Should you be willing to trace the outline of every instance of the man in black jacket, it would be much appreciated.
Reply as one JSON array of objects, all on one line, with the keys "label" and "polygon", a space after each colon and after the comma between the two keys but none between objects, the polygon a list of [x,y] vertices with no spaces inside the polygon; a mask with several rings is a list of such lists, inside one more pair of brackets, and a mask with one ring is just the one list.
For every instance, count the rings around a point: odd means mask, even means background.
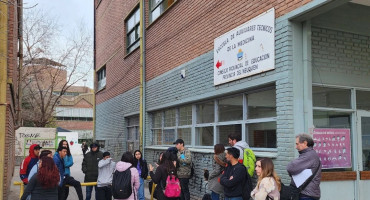
[{"label": "man in black jacket", "polygon": [[238,160],[240,153],[239,149],[235,148],[236,147],[232,147],[227,149],[226,158],[228,162],[228,163],[223,175],[221,176],[220,183],[224,186],[224,190],[225,200],[242,200],[243,190],[243,184],[245,180],[244,180],[246,176],[246,169],[244,165],[238,162]]},{"label": "man in black jacket", "polygon": [[[82,170],[85,175],[84,182],[96,182],[98,177],[98,165],[99,161],[103,158],[103,154],[99,149],[99,145],[96,143],[92,143],[90,146],[91,151],[86,154],[83,159],[82,166]],[[93,186],[86,186],[86,200],[90,200],[91,199],[91,195],[93,188]],[[96,187],[95,185],[95,197],[96,195]]]}]

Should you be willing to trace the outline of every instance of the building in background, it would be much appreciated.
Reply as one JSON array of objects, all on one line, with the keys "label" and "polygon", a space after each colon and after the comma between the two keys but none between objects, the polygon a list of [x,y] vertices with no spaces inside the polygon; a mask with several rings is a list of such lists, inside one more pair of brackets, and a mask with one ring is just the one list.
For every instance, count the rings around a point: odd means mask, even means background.
[{"label": "building in background", "polygon": [[[286,165],[298,155],[295,149],[295,136],[302,132],[312,133],[315,138],[317,151],[325,165],[322,175],[322,199],[366,199],[370,196],[369,185],[370,169],[369,165],[370,97],[370,9],[368,1],[355,0],[348,1],[315,0],[283,1],[266,0],[262,1],[169,1],[145,0],[145,28],[145,35],[140,35],[140,4],[135,0],[122,2],[110,0],[104,1],[95,0],[95,37],[96,139],[104,141],[108,150],[118,159],[125,150],[139,149],[139,121],[140,105],[144,106],[143,148],[146,160],[150,163],[157,161],[159,153],[167,149],[178,138],[182,138],[192,152],[197,175],[190,180],[191,198],[199,198],[206,192],[202,174],[204,168],[211,168],[214,144],[220,143],[227,144],[227,134],[234,132],[242,134],[242,139],[250,145],[257,157],[269,157],[273,159],[277,171],[287,185],[290,179],[286,171]],[[140,98],[140,52],[144,52],[144,93]],[[145,37],[144,50],[140,51],[140,36]],[[144,104],[139,103],[142,96]]]},{"label": "building in background", "polygon": [[18,126],[19,112],[18,88],[19,72],[19,63],[22,56],[22,50],[20,46],[22,42],[20,34],[19,36],[19,31],[22,21],[21,17],[22,5],[19,0],[5,0],[0,3],[0,82],[0,199],[7,199],[9,192],[12,178],[14,171],[15,157],[14,159],[15,151],[15,130]]}]

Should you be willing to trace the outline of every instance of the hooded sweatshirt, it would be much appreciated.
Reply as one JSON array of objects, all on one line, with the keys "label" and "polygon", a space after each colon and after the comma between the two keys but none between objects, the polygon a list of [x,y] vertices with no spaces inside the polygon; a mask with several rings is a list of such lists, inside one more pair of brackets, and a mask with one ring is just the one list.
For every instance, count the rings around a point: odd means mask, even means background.
[{"label": "hooded sweatshirt", "polygon": [[233,147],[234,147],[240,150],[240,152],[239,159],[243,159],[243,152],[245,148],[249,148],[249,146],[246,142],[242,141],[238,141]]},{"label": "hooded sweatshirt", "polygon": [[133,165],[130,163],[119,161],[116,165],[116,169],[117,171],[122,172],[130,168],[131,172],[131,182],[133,191],[131,195],[127,200],[136,200],[138,199],[137,194],[138,188],[139,190],[140,183],[138,170],[134,167],[130,167]]},{"label": "hooded sweatshirt", "polygon": [[20,166],[20,177],[22,181],[26,184],[28,183],[28,177],[31,170],[34,165],[38,162],[39,158],[34,153],[34,147],[38,146],[36,145],[38,144],[34,144],[30,146],[29,151],[29,156],[26,157],[23,161]]},{"label": "hooded sweatshirt", "polygon": [[112,183],[113,174],[116,164],[113,160],[112,162],[112,158],[109,158],[105,160],[104,159],[100,160],[98,164],[98,175],[97,186],[99,187],[103,187],[111,185]]}]

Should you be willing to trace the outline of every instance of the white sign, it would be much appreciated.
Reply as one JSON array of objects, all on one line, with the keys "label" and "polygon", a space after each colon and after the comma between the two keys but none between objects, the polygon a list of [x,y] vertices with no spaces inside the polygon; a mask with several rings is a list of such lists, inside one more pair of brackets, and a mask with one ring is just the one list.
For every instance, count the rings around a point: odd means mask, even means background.
[{"label": "white sign", "polygon": [[55,141],[56,129],[54,128],[45,128],[25,127],[20,127],[20,128],[16,130],[16,134],[15,149],[16,149],[15,156],[27,156],[29,152],[25,152],[25,148],[29,148],[32,144],[39,144],[41,147],[43,141],[48,141],[53,140],[52,144],[47,144],[44,142],[44,148],[47,148],[53,146],[54,149],[55,145]]},{"label": "white sign", "polygon": [[239,79],[270,70],[275,69],[275,41],[274,37],[275,33],[275,10],[273,8],[242,25],[230,31],[214,40],[214,85],[217,85]]}]

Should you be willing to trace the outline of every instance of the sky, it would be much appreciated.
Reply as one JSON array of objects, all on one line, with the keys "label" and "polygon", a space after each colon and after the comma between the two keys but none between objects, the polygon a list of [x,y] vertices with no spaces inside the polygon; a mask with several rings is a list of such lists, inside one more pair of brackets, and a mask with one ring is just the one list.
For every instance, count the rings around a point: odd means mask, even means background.
[{"label": "sky", "polygon": [[[56,18],[61,28],[61,35],[67,36],[72,32],[83,22],[88,30],[93,37],[94,12],[93,4],[94,0],[23,0],[24,4],[24,9],[32,9],[34,6],[41,10],[45,11]],[[86,86],[93,88],[93,69],[90,74],[87,78]],[[84,82],[82,81],[76,84],[83,86]],[[93,67],[91,65],[91,70]]]}]

